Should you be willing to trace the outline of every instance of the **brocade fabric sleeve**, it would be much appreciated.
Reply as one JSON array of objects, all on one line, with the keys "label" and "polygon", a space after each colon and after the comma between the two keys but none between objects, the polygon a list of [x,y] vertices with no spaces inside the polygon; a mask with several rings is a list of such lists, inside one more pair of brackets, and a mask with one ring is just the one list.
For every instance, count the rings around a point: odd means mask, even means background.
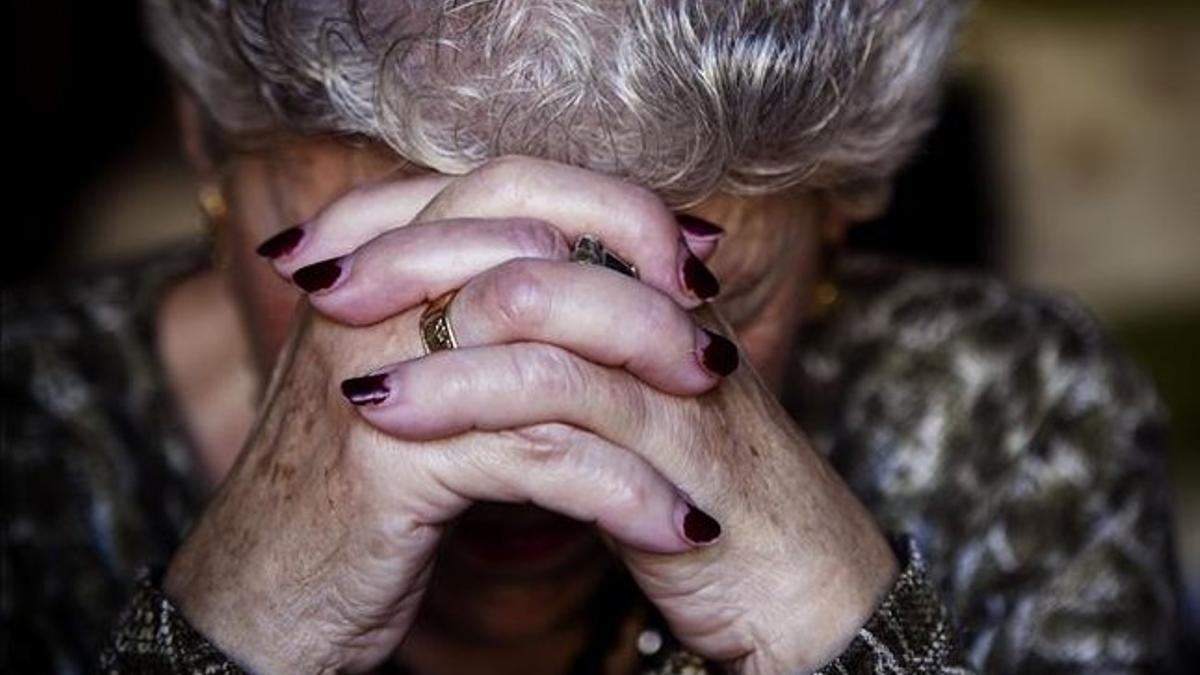
[{"label": "brocade fabric sleeve", "polygon": [[136,591],[122,614],[108,646],[101,655],[99,672],[109,675],[132,673],[151,675],[243,675],[244,671],[231,661],[188,623],[175,606],[156,586],[154,575],[145,574],[138,584]]},{"label": "brocade fabric sleeve", "polygon": [[804,427],[887,531],[910,533],[921,546],[931,578],[961,630],[964,658],[977,670],[989,673],[1163,673],[1179,667],[1180,583],[1174,556],[1167,481],[1165,412],[1150,382],[1083,308],[1066,298],[1015,289],[994,279],[961,273],[914,273],[903,268],[868,262],[851,266],[841,280],[843,304],[825,327],[809,333],[794,401]]},{"label": "brocade fabric sleeve", "polygon": [[133,591],[138,572],[148,561],[169,559],[203,502],[205,486],[193,460],[191,445],[156,350],[156,309],[165,290],[203,266],[208,259],[202,248],[172,247],[147,253],[147,258],[84,274],[70,280],[38,282],[3,290],[0,305],[0,382],[4,403],[0,437],[0,640],[0,673],[49,673],[64,675],[92,672],[117,615]]},{"label": "brocade fabric sleeve", "polygon": [[912,539],[904,538],[897,546],[904,567],[887,597],[845,651],[835,660],[818,671],[821,675],[870,673],[879,675],[971,673],[964,665],[957,645],[958,637],[944,604],[929,580],[926,563]]},{"label": "brocade fabric sleeve", "polygon": [[[869,674],[874,675],[947,675],[973,672],[963,664],[957,642],[957,634],[944,604],[928,578],[927,564],[914,541],[908,537],[897,537],[894,546],[902,567],[897,579],[881,604],[839,657],[817,671],[817,675]],[[643,675],[702,675],[723,672],[718,664],[708,662],[685,650],[677,648],[652,669],[643,670]]]},{"label": "brocade fabric sleeve", "polygon": [[[884,675],[918,673],[938,674],[965,673],[958,659],[953,630],[944,607],[928,580],[924,561],[913,543],[906,538],[899,547],[903,568],[887,597],[841,656],[818,672],[822,675],[865,673]],[[170,600],[157,588],[154,575],[144,574],[122,615],[107,647],[101,657],[100,672],[114,675],[119,673],[206,675],[240,675],[244,672],[190,625]],[[676,650],[657,661],[655,668],[641,671],[646,675],[702,675],[720,670],[685,650]]]}]

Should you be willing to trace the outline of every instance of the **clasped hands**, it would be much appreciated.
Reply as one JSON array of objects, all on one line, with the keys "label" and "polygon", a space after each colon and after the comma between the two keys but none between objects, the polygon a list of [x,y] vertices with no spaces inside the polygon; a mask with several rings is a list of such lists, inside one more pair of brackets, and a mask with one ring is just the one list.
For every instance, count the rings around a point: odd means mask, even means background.
[{"label": "clasped hands", "polygon": [[[263,246],[277,272],[308,294],[239,460],[168,568],[163,587],[193,624],[227,654],[255,672],[364,671],[386,659],[411,627],[434,564],[434,550],[446,523],[478,500],[527,502],[597,525],[681,642],[738,672],[777,673],[811,671],[838,655],[874,610],[896,576],[896,561],[870,515],[805,438],[738,353],[728,328],[706,307],[719,285],[702,261],[716,249],[720,230],[681,223],[652,192],[608,176],[539,160],[504,157],[462,177],[423,176],[362,187],[329,205],[316,218]],[[459,349],[424,354],[418,326],[426,302],[456,290],[450,313]],[[640,279],[568,261],[570,242],[589,233],[638,267]]]}]

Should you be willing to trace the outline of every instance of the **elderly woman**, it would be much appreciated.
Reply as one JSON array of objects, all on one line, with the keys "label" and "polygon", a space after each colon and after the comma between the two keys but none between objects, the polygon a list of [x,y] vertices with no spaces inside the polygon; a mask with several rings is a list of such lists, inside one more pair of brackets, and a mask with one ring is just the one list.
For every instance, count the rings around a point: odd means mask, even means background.
[{"label": "elderly woman", "polygon": [[[983,278],[831,256],[849,223],[879,208],[889,177],[925,130],[961,3],[824,0],[713,2],[292,2],[147,0],[149,34],[179,82],[182,136],[216,240],[212,265],[187,249],[59,289],[34,289],[5,303],[5,388],[12,396],[8,580],[20,582],[3,610],[14,648],[13,666],[77,672],[112,628],[101,662],[107,672],[683,673],[688,672],[1155,672],[1172,667],[1176,589],[1162,485],[1162,414],[1149,387],[1076,307]],[[133,585],[136,567],[156,559],[167,565]]]}]

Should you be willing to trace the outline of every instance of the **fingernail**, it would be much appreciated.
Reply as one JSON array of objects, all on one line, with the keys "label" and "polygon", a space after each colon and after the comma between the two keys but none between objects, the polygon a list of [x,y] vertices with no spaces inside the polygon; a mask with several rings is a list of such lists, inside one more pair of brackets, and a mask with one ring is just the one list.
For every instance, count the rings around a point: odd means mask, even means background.
[{"label": "fingernail", "polygon": [[299,269],[292,275],[293,282],[304,291],[310,293],[329,288],[338,280],[342,272],[340,259],[335,258],[306,266]]},{"label": "fingernail", "polygon": [[677,214],[677,220],[682,230],[690,237],[701,239],[706,239],[717,238],[725,234],[725,230],[721,227],[707,220],[688,214]]},{"label": "fingernail", "polygon": [[269,259],[275,259],[291,253],[304,237],[304,230],[299,226],[294,226],[276,234],[259,245],[256,249],[256,254]]},{"label": "fingernail", "polygon": [[701,365],[710,372],[721,377],[730,375],[737,369],[740,360],[737,348],[733,342],[723,336],[706,329],[702,329],[709,339],[708,343],[702,350],[700,356]]},{"label": "fingernail", "polygon": [[720,290],[720,286],[718,280],[699,258],[689,252],[682,268],[683,281],[686,288],[698,298],[707,300],[716,296]]},{"label": "fingernail", "polygon": [[357,406],[379,403],[386,399],[390,392],[386,384],[387,374],[382,373],[347,379],[341,383],[341,390],[346,399],[351,403]]},{"label": "fingernail", "polygon": [[683,520],[683,529],[686,538],[693,543],[700,544],[708,544],[717,539],[721,533],[721,528],[718,522],[710,516],[693,505],[689,504],[689,508]]}]

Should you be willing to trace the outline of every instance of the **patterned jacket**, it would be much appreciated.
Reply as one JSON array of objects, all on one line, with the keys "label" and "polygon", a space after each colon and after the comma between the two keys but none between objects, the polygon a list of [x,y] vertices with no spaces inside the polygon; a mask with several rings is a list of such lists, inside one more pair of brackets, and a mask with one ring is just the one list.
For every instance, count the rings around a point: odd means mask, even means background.
[{"label": "patterned jacket", "polygon": [[[1118,352],[1089,316],[1068,301],[1013,288],[977,274],[926,270],[877,260],[851,259],[838,270],[839,302],[820,321],[804,328],[794,353],[784,404],[898,543],[903,572],[888,597],[843,655],[823,673],[990,673],[1167,672],[1176,667],[1179,605],[1165,481],[1164,414],[1148,380]],[[164,288],[204,263],[193,246],[61,285],[32,287],[4,295],[2,348],[5,407],[3,458],[3,632],[0,671],[76,673],[91,670],[99,657],[104,672],[241,672],[191,627],[141,568],[167,561],[206,499],[192,451],[155,350],[155,310]],[[640,670],[649,673],[717,672],[663,634],[662,647],[645,651]],[[648,619],[647,630],[667,630]]]}]

